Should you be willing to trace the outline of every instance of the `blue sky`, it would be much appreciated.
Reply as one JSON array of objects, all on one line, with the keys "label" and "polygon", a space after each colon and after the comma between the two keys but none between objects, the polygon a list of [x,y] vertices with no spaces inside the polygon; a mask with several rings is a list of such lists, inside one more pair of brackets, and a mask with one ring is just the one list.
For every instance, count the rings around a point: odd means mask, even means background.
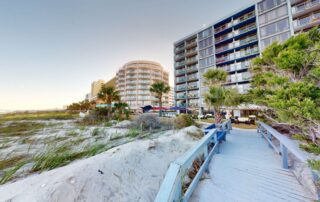
[{"label": "blue sky", "polygon": [[62,108],[64,105],[84,99],[85,94],[90,91],[90,85],[93,80],[103,79],[107,80],[113,77],[119,67],[130,60],[145,59],[160,62],[170,73],[171,84],[173,84],[173,42],[199,29],[205,24],[209,24],[249,4],[252,0],[116,0],[1,0],[0,5],[0,109],[13,110]]}]

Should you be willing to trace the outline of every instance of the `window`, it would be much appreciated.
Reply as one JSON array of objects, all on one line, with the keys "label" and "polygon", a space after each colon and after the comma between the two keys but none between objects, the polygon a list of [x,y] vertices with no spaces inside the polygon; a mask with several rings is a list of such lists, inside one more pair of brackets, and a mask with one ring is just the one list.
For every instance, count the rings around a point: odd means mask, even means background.
[{"label": "window", "polygon": [[263,27],[260,30],[262,38],[263,37],[264,37],[275,34],[276,33],[284,31],[288,29],[289,29],[289,25],[288,18],[282,20],[268,25]]},{"label": "window", "polygon": [[210,56],[212,57],[208,57],[200,60],[199,63],[200,67],[206,67],[214,65],[214,56]]},{"label": "window", "polygon": [[291,35],[291,33],[289,32],[284,32],[286,33],[282,33],[282,34],[270,37],[263,40],[262,41],[261,45],[263,46],[260,48],[264,49],[271,44],[276,41],[281,42],[279,43],[283,42],[288,39]]},{"label": "window", "polygon": [[199,38],[200,40],[206,38],[207,38],[207,37],[212,35],[212,28],[211,27],[199,33]]},{"label": "window", "polygon": [[288,14],[287,5],[283,5],[285,6],[282,6],[276,9],[266,13],[260,16],[259,17],[259,24],[261,25],[269,22],[276,19],[284,16]]},{"label": "window", "polygon": [[213,44],[213,38],[211,37],[208,38],[203,40],[199,42],[199,48],[202,49],[209,46]]},{"label": "window", "polygon": [[277,6],[286,1],[287,0],[266,0],[264,1],[259,3],[258,5],[259,13],[261,13],[267,10],[269,10]]},{"label": "window", "polygon": [[211,47],[204,49],[199,52],[200,58],[203,58],[213,54],[213,46],[211,46]]}]

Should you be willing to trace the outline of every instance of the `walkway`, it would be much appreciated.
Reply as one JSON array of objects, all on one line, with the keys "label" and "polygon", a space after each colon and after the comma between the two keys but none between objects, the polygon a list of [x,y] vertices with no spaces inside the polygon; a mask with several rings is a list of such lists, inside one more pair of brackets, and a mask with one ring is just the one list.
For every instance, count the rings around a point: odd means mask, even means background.
[{"label": "walkway", "polygon": [[194,192],[190,201],[212,202],[213,201],[224,202],[222,201],[239,202],[262,201],[269,202],[288,201],[292,202],[299,201],[313,201],[311,196],[299,183],[292,172],[281,168],[280,158],[268,146],[267,142],[257,132],[246,130],[234,129],[227,137],[227,143],[221,144],[220,154],[214,155],[209,166],[210,174],[205,179],[200,181],[198,186]]}]

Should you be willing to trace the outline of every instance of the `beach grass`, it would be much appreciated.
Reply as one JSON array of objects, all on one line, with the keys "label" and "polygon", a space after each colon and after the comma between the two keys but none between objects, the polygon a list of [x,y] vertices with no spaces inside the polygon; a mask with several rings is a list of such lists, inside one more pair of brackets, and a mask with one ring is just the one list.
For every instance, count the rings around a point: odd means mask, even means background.
[{"label": "beach grass", "polygon": [[51,120],[49,119],[63,120],[74,119],[78,117],[78,113],[71,112],[65,111],[39,111],[37,112],[21,112],[11,113],[0,115],[0,122],[9,121],[29,120]]},{"label": "beach grass", "polygon": [[27,136],[31,135],[36,131],[44,128],[47,127],[46,124],[42,123],[28,122],[12,122],[14,123],[0,127],[0,135],[3,136]]}]

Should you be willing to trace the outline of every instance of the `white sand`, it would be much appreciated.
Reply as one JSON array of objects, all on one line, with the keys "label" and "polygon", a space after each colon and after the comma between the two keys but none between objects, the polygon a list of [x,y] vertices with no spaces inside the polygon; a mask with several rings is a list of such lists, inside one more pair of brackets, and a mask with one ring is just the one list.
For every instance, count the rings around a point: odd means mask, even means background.
[{"label": "white sand", "polygon": [[[195,145],[196,141],[187,135],[185,131],[193,131],[197,128],[192,126],[177,132],[171,132],[162,136],[155,140],[140,140],[117,147],[93,157],[86,159],[77,161],[69,165],[39,174],[30,176],[20,180],[0,186],[0,201],[21,201],[25,202],[44,201],[59,201],[63,202],[76,201],[98,202],[103,201],[114,201],[118,202],[129,201],[153,201],[155,197],[170,163],[180,156]],[[149,145],[154,145],[152,141],[155,141],[155,148],[148,149]],[[98,171],[103,171],[103,175]]]}]

